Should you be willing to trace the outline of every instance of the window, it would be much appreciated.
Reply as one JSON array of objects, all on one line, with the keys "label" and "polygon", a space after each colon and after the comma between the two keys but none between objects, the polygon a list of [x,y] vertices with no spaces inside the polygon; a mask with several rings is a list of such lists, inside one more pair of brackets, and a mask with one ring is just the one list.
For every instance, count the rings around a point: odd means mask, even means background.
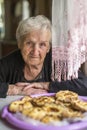
[{"label": "window", "polygon": [[4,4],[4,0],[0,0],[0,39],[3,39],[5,35],[5,18],[4,15],[5,17]]}]

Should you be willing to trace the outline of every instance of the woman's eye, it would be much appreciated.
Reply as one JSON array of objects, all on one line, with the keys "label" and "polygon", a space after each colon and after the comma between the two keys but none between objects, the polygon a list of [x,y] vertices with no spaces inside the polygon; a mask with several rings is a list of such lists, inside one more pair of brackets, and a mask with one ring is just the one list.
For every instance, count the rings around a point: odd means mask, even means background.
[{"label": "woman's eye", "polygon": [[40,43],[40,47],[45,47],[47,45],[44,43]]},{"label": "woman's eye", "polygon": [[26,43],[25,41],[26,46],[31,46],[32,44],[32,42],[31,41],[27,41]]},{"label": "woman's eye", "polygon": [[28,44],[28,45],[32,43],[30,41],[25,43]]}]

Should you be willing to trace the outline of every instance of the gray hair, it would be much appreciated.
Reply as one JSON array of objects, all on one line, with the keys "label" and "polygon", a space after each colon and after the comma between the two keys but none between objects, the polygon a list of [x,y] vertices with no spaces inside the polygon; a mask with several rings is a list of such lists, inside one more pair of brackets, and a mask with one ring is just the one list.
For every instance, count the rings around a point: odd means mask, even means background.
[{"label": "gray hair", "polygon": [[16,36],[17,42],[20,38],[20,37],[26,34],[27,34],[32,31],[36,29],[45,29],[43,30],[48,29],[50,32],[51,34],[51,24],[50,20],[46,17],[42,15],[38,15],[38,16],[28,18],[24,20],[20,21],[18,27],[16,31]]}]

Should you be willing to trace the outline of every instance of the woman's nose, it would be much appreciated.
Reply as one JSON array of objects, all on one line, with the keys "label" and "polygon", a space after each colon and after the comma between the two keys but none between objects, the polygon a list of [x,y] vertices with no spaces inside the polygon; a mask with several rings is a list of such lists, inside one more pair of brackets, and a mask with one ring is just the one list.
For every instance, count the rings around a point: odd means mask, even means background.
[{"label": "woman's nose", "polygon": [[33,54],[36,55],[39,53],[39,48],[36,44],[34,47],[33,45]]}]

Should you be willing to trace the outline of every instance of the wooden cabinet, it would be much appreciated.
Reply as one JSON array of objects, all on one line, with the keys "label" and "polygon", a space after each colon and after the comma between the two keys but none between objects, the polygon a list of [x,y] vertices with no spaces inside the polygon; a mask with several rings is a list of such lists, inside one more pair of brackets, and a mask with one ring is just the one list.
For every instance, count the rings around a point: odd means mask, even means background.
[{"label": "wooden cabinet", "polygon": [[1,57],[8,55],[9,53],[17,49],[17,47],[18,49],[17,44],[5,43],[1,43],[1,47],[0,45],[1,49]]}]

